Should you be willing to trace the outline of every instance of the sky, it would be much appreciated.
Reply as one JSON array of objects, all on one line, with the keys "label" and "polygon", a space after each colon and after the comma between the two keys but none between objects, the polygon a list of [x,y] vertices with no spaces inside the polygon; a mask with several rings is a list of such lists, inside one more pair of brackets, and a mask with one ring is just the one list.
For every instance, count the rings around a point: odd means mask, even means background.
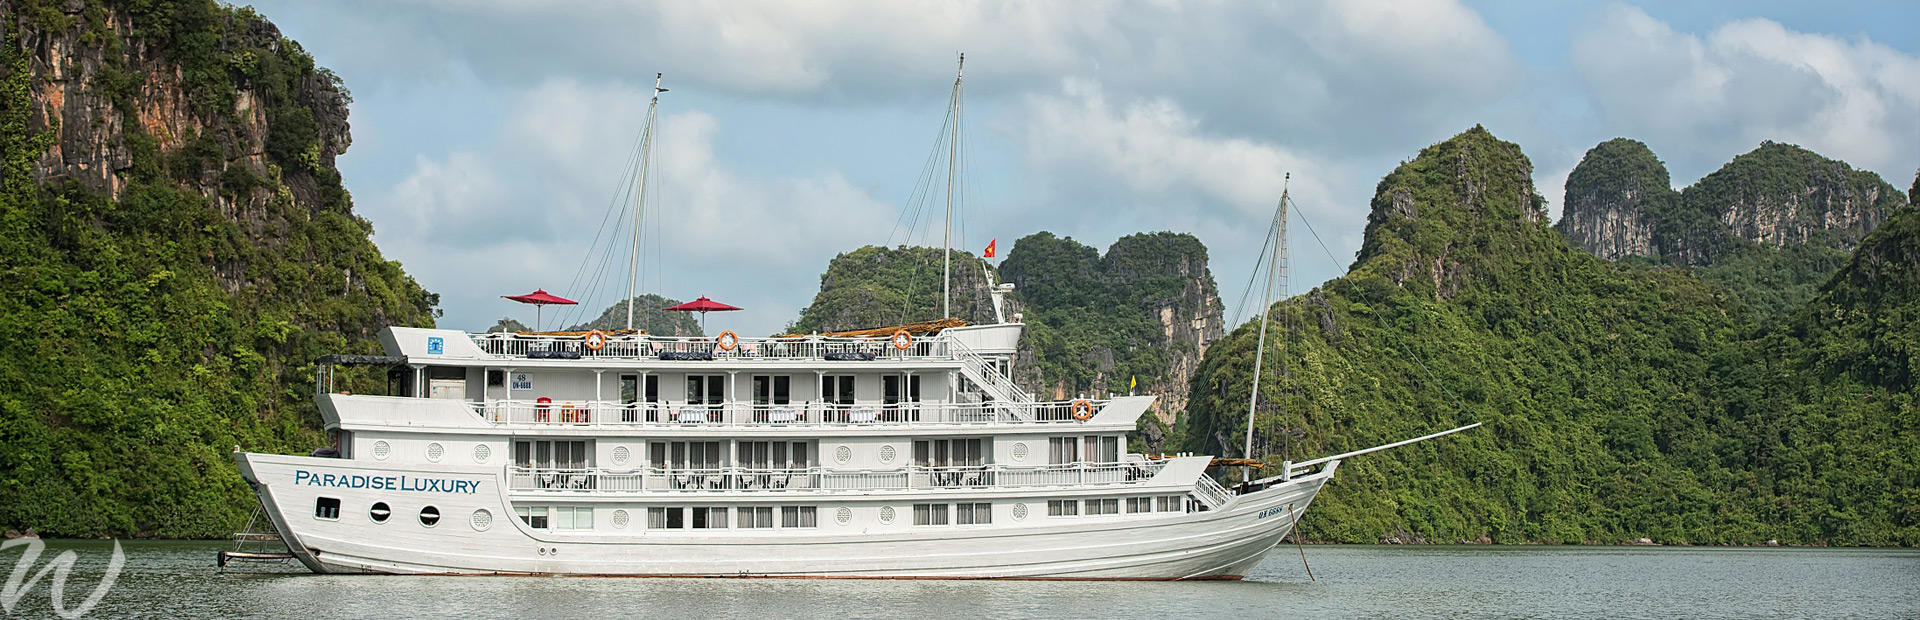
[{"label": "sky", "polygon": [[1167,230],[1194,234],[1209,247],[1213,273],[1233,321],[1283,187],[1293,199],[1291,292],[1343,275],[1358,248],[1375,184],[1418,151],[1478,124],[1523,148],[1556,220],[1567,174],[1589,147],[1618,136],[1647,142],[1682,188],[1766,140],[1795,143],[1909,187],[1920,160],[1920,2],[1682,1],[1652,3],[1416,0],[1257,2],[862,2],[466,0],[266,0],[252,4],[348,85],[353,143],[338,163],[359,215],[374,223],[379,248],[442,299],[440,326],[480,331],[504,316],[531,322],[532,310],[499,297],[540,289],[589,302],[578,313],[546,312],[546,328],[584,321],[625,294],[627,256],[605,258],[607,243],[633,234],[608,215],[631,205],[630,180],[656,73],[665,74],[648,174],[641,290],[684,300],[705,295],[747,310],[710,315],[709,332],[777,333],[810,302],[832,257],[865,245],[940,244],[945,175],[924,176],[946,116],[959,53],[965,52],[964,157],[953,245],[977,253],[992,239],[1004,254],[1016,239],[1044,230],[1102,249],[1126,234]]}]

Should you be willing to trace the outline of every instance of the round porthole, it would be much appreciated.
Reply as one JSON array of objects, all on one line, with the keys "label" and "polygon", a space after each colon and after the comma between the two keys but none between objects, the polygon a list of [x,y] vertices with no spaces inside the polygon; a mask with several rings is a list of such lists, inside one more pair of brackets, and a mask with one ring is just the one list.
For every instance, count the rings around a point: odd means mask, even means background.
[{"label": "round porthole", "polygon": [[1016,503],[1012,508],[1012,517],[1016,520],[1024,520],[1028,515],[1028,507],[1023,503]]},{"label": "round porthole", "polygon": [[1014,460],[1019,461],[1024,461],[1028,455],[1028,446],[1023,442],[1015,442],[1011,449],[1011,455]]},{"label": "round porthole", "polygon": [[444,455],[445,451],[444,446],[436,441],[428,445],[426,451],[426,455],[429,460],[433,462],[439,462]]},{"label": "round porthole", "polygon": [[474,511],[470,518],[470,525],[477,531],[485,531],[489,529],[493,521],[492,514],[486,509],[482,508]]},{"label": "round porthole", "polygon": [[376,523],[384,523],[391,517],[391,510],[388,504],[384,502],[376,502],[371,507],[369,513],[369,518]]},{"label": "round porthole", "polygon": [[895,517],[895,510],[890,506],[883,506],[880,511],[880,520],[884,523],[891,523]]},{"label": "round porthole", "polygon": [[842,525],[847,525],[852,520],[852,511],[846,507],[841,507],[837,509],[835,517],[837,522]]},{"label": "round porthole", "polygon": [[619,446],[614,448],[612,455],[612,460],[615,465],[624,465],[631,459],[631,452],[629,448],[625,446]]},{"label": "round porthole", "polygon": [[889,444],[890,445],[883,445],[879,451],[879,457],[882,462],[887,463],[892,463],[897,454],[895,447]]},{"label": "round porthole", "polygon": [[372,453],[375,458],[379,460],[386,460],[390,454],[391,448],[387,441],[382,440],[374,442],[372,449]]},{"label": "round porthole", "polygon": [[489,446],[484,444],[474,446],[472,456],[476,463],[484,463],[491,457],[491,450]]},{"label": "round porthole", "polygon": [[849,446],[842,445],[837,448],[835,452],[835,458],[837,463],[842,464],[847,464],[852,459],[852,452]]},{"label": "round porthole", "polygon": [[433,506],[428,506],[421,509],[419,516],[419,521],[423,526],[432,527],[438,524],[441,516],[439,510]]},{"label": "round porthole", "polygon": [[628,525],[630,517],[628,512],[623,509],[616,509],[612,514],[611,518],[613,526],[617,529],[623,529]]}]

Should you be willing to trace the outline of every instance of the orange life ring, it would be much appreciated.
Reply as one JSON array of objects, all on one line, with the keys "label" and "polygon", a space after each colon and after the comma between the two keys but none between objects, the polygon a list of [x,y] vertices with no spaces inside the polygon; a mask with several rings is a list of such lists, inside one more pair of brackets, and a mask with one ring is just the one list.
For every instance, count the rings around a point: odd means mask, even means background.
[{"label": "orange life ring", "polygon": [[913,346],[913,339],[911,334],[907,331],[903,329],[895,332],[891,337],[892,346],[899,350],[907,350]]},{"label": "orange life ring", "polygon": [[717,336],[716,341],[719,349],[723,351],[731,351],[739,346],[739,338],[736,333],[731,330],[725,330]]},{"label": "orange life ring", "polygon": [[608,336],[596,329],[589,332],[583,336],[584,346],[590,350],[597,351],[603,348],[608,340]]},{"label": "orange life ring", "polygon": [[1092,402],[1085,400],[1077,400],[1072,402],[1072,414],[1075,419],[1082,422],[1089,420],[1093,415],[1093,411]]}]

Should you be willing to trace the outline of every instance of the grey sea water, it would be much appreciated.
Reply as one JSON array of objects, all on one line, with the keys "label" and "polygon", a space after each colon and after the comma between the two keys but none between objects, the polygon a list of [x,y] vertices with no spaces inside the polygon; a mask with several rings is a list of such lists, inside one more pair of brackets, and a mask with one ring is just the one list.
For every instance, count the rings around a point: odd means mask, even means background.
[{"label": "grey sea water", "polygon": [[[1175,583],[545,578],[336,576],[310,575],[294,563],[270,572],[221,572],[212,565],[216,542],[123,542],[126,563],[119,580],[89,618],[786,618],[1122,618],[1150,620],[1190,618],[1920,618],[1920,550],[1626,547],[1429,547],[1311,546],[1305,549],[1317,580],[1310,582],[1294,547],[1278,548],[1246,581]],[[33,573],[63,549],[79,552],[79,563],[64,592],[70,607],[91,592],[111,552],[110,542],[50,540]],[[50,574],[20,597],[9,618],[51,618]],[[10,574],[21,550],[0,552],[0,578]]]}]

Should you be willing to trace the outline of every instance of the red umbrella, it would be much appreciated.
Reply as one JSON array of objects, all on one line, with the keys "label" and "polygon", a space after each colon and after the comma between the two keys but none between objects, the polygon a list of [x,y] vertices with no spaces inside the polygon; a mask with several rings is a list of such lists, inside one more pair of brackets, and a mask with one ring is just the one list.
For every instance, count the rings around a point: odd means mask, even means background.
[{"label": "red umbrella", "polygon": [[668,311],[700,312],[702,316],[702,331],[705,332],[706,322],[706,313],[712,311],[738,311],[744,309],[742,308],[714,301],[704,296],[693,301],[663,308],[661,309]]},{"label": "red umbrella", "polygon": [[539,331],[541,311],[544,305],[573,305],[579,303],[547,293],[542,289],[537,289],[534,293],[501,297],[521,303],[532,304],[536,306],[536,319],[535,332]]}]

